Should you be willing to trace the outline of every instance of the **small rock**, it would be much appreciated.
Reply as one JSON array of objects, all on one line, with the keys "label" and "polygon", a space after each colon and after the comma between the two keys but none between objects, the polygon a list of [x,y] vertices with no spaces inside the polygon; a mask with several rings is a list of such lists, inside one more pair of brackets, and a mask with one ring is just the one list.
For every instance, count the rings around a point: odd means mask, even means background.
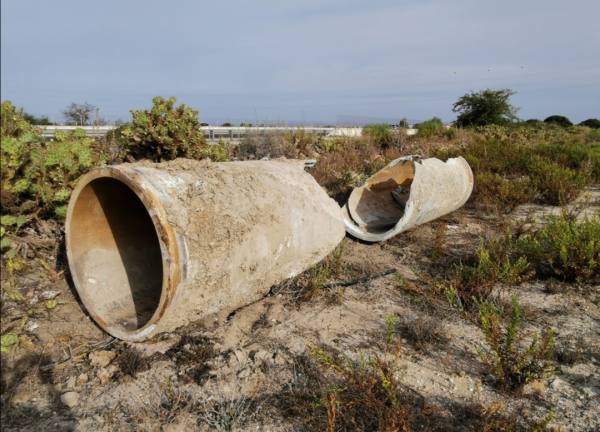
[{"label": "small rock", "polygon": [[237,377],[240,378],[246,378],[250,376],[252,372],[250,369],[251,368],[244,368],[237,373]]},{"label": "small rock", "polygon": [[33,332],[38,328],[39,328],[39,324],[36,321],[32,320],[28,320],[28,321],[25,327],[26,332],[32,333]]},{"label": "small rock", "polygon": [[81,373],[77,378],[77,384],[80,385],[84,384],[88,382],[88,375],[85,373]]},{"label": "small rock", "polygon": [[409,281],[418,281],[419,279],[415,272],[407,266],[403,265],[400,265],[398,269],[398,273],[405,279]]},{"label": "small rock", "polygon": [[65,405],[70,408],[72,408],[78,405],[79,401],[79,395],[78,393],[73,391],[69,391],[60,396],[61,402]]},{"label": "small rock", "polygon": [[68,389],[73,389],[75,386],[76,382],[76,378],[75,376],[71,376],[67,381],[66,386]]},{"label": "small rock", "polygon": [[559,390],[564,387],[565,382],[559,378],[555,378],[551,385],[552,389],[557,390]]},{"label": "small rock", "polygon": [[116,352],[110,351],[94,351],[89,354],[89,358],[91,366],[96,367],[104,368],[108,366],[116,356]]},{"label": "small rock", "polygon": [[18,387],[17,390],[11,398],[11,403],[16,404],[20,404],[28,402],[30,400],[35,400],[35,398],[30,397],[32,396],[28,391],[22,390]]},{"label": "small rock", "polygon": [[102,368],[98,370],[97,375],[98,379],[99,379],[101,384],[104,385],[108,383],[110,381],[114,374],[118,369],[116,366],[112,365],[110,367],[106,368]]},{"label": "small rock", "polygon": [[47,291],[43,291],[40,295],[41,299],[45,300],[49,300],[53,299],[59,295],[60,293],[60,291],[53,290],[49,290]]},{"label": "small rock", "polygon": [[534,380],[524,386],[522,390],[522,394],[526,396],[531,395],[540,395],[544,393],[546,387],[544,382],[539,380]]}]

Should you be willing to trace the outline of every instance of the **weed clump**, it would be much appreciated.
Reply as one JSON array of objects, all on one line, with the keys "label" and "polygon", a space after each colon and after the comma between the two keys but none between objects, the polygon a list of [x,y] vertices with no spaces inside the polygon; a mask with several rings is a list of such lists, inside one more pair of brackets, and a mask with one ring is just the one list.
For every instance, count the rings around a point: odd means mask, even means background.
[{"label": "weed clump", "polygon": [[124,346],[120,351],[116,360],[116,363],[122,374],[131,376],[135,378],[137,374],[146,370],[150,367],[149,361],[142,354],[138,349],[128,346]]},{"label": "weed clump", "polygon": [[327,424],[327,431],[346,430],[369,431],[375,430],[386,431],[411,431],[411,416],[409,407],[403,402],[407,391],[395,377],[395,372],[390,363],[375,355],[366,361],[355,362],[336,354],[332,355],[319,348],[313,348],[310,355],[315,359],[331,373],[328,384],[323,389],[319,403],[321,408],[326,410]]},{"label": "weed clump", "polygon": [[523,348],[525,336],[522,329],[522,310],[517,297],[513,295],[510,312],[503,310],[491,302],[483,301],[478,303],[479,313],[479,323],[485,337],[487,348],[479,353],[483,363],[488,366],[494,377],[497,384],[501,387],[512,390],[518,389],[532,380],[547,377],[553,370],[554,333],[550,330],[545,330],[541,335],[535,334],[527,348]]},{"label": "weed clump", "polygon": [[209,378],[209,373],[211,369],[210,363],[218,354],[214,348],[214,343],[209,339],[203,336],[194,336],[184,335],[179,342],[172,348],[167,351],[165,355],[173,360],[180,369],[179,374],[184,377],[187,381],[192,381],[201,385]]},{"label": "weed clump", "polygon": [[436,135],[440,134],[444,129],[444,125],[441,119],[434,117],[429,120],[416,124],[415,127],[418,131],[419,136],[422,137],[429,138]]},{"label": "weed clump", "polygon": [[534,267],[539,277],[553,277],[566,281],[590,281],[600,276],[600,214],[580,221],[566,213],[563,213],[559,216],[549,216],[542,228],[532,233],[522,236],[518,241],[518,248]]},{"label": "weed clump", "polygon": [[431,347],[437,347],[443,345],[448,339],[443,321],[437,318],[426,316],[420,316],[414,319],[410,319],[398,320],[394,327],[394,332],[400,335],[419,351],[424,351]]},{"label": "weed clump", "polygon": [[480,300],[485,300],[490,296],[495,284],[500,282],[511,284],[516,283],[524,277],[529,267],[528,261],[518,250],[515,239],[511,233],[497,239],[493,239],[481,244],[473,257],[463,262],[456,264],[449,278],[449,285],[446,289],[446,295],[451,304],[462,309],[468,308]]}]

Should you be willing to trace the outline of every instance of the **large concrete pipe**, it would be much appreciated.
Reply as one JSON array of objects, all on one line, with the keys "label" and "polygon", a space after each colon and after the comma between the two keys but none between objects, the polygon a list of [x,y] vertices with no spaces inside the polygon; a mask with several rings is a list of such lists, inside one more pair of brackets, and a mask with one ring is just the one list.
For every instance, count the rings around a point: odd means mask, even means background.
[{"label": "large concrete pipe", "polygon": [[473,174],[466,160],[461,157],[448,159],[446,162],[433,158],[421,160],[412,156],[406,156],[393,161],[366,181],[364,185],[353,190],[343,210],[343,214],[347,232],[353,236],[362,240],[373,242],[386,240],[404,231],[442,216],[459,208],[468,200],[473,188]]},{"label": "large concrete pipe", "polygon": [[186,323],[214,315],[225,315],[264,296],[274,284],[300,273],[326,256],[342,239],[345,233],[341,209],[303,168],[302,162],[281,160],[214,163],[206,161],[177,160],[159,164],[144,163],[126,164],[95,169],[81,178],[72,193],[66,220],[66,247],[72,278],[83,304],[97,324],[116,338],[133,341],[142,340],[158,332],[171,330]]}]

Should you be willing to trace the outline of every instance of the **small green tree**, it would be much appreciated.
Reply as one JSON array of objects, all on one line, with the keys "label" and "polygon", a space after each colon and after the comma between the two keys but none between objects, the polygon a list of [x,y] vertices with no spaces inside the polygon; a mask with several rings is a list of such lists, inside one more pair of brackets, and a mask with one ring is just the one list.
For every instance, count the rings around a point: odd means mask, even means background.
[{"label": "small green tree", "polygon": [[516,93],[509,89],[494,90],[490,89],[481,91],[468,93],[459,98],[454,104],[452,110],[459,113],[456,122],[456,126],[483,126],[491,124],[496,124],[500,125],[509,123],[516,120],[516,114],[517,108],[510,104],[510,97]]},{"label": "small green tree", "polygon": [[132,121],[123,127],[121,134],[126,141],[124,147],[129,156],[135,159],[149,159],[155,161],[171,160],[180,157],[196,158],[202,155],[202,149],[205,145],[205,139],[201,129],[197,111],[183,104],[175,106],[176,98],[172,97],[168,99],[158,96],[153,99],[153,107],[149,110],[132,110]]},{"label": "small green tree", "polygon": [[563,127],[568,127],[573,125],[571,121],[566,117],[561,115],[554,115],[547,117],[544,121],[545,123],[554,124]]}]

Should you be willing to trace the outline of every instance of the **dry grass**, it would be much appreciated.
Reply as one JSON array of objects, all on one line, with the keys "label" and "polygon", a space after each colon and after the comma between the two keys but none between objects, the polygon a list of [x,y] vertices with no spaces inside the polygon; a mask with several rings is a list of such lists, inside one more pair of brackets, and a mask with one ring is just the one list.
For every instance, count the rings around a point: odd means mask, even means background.
[{"label": "dry grass", "polygon": [[422,315],[412,319],[402,319],[399,317],[394,329],[395,333],[406,340],[419,351],[426,351],[431,348],[441,347],[448,342],[448,338],[443,320],[436,317]]},{"label": "dry grass", "polygon": [[198,384],[203,384],[209,377],[209,373],[211,369],[210,362],[219,354],[214,348],[214,342],[207,337],[200,335],[184,335],[179,342],[165,353],[167,357],[174,361],[179,369],[179,374],[188,381],[192,381]]}]

